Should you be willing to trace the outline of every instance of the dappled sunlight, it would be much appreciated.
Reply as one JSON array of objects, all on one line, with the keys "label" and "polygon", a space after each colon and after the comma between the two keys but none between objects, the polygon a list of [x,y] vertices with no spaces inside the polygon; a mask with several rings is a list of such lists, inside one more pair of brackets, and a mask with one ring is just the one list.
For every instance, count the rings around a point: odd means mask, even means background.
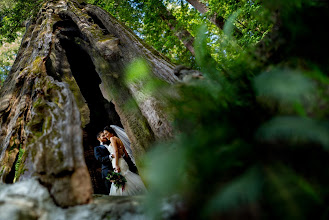
[{"label": "dappled sunlight", "polygon": [[6,78],[13,64],[17,54],[22,38],[22,34],[20,33],[17,35],[19,36],[14,42],[8,43],[7,42],[2,44],[0,47],[0,87]]}]

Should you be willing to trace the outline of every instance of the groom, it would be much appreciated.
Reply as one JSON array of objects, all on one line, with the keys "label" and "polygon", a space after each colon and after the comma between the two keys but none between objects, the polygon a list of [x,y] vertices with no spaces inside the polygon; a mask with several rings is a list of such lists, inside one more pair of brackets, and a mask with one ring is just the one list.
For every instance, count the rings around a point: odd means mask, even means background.
[{"label": "groom", "polygon": [[110,171],[113,171],[113,169],[111,161],[114,156],[110,154],[107,148],[108,139],[106,138],[104,133],[102,131],[97,134],[97,139],[100,143],[100,146],[95,147],[94,149],[94,153],[96,160],[100,162],[102,165],[102,179],[104,180],[106,189],[108,194],[110,193],[111,183],[111,182],[106,179],[107,176]]},{"label": "groom", "polygon": [[[138,174],[138,172],[137,168],[132,161],[130,157],[123,152],[120,152],[119,150],[119,157],[122,157],[127,163],[130,171],[134,172],[134,173]],[[103,132],[106,131],[112,134],[115,134],[115,132],[111,127],[107,126],[106,126],[103,131]],[[109,142],[110,145],[110,140],[107,139]],[[114,158],[114,154],[113,157],[111,158]]]}]

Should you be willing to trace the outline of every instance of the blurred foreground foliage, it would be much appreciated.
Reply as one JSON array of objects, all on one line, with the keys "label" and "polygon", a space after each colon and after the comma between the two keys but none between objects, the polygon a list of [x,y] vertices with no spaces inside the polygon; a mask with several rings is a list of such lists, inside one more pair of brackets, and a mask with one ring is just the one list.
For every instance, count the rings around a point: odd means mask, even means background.
[{"label": "blurred foreground foliage", "polygon": [[[196,61],[204,75],[204,79],[191,79],[176,86],[180,98],[169,98],[175,126],[175,140],[160,144],[145,157],[147,168],[145,173],[150,192],[148,203],[148,210],[153,219],[162,219],[159,203],[167,201],[175,201],[177,211],[171,219],[329,219],[328,195],[329,168],[329,125],[328,120],[329,112],[328,43],[329,35],[324,28],[329,20],[328,2],[307,0],[279,1],[269,0],[262,3],[276,19],[273,30],[259,43],[241,50],[235,39],[226,31],[227,37],[221,46],[224,51],[226,46],[240,52],[234,57],[226,57],[222,55],[220,64],[213,59],[207,43],[207,26],[200,26],[195,43],[196,53]],[[226,29],[230,29],[230,22],[226,22]]]},{"label": "blurred foreground foliage", "polygon": [[[209,6],[209,15],[217,13],[222,15],[226,22],[223,30],[219,30],[187,4],[186,1],[147,1],[89,0],[109,11],[116,17],[130,27],[142,38],[177,63],[182,63],[199,68],[204,75],[203,79],[192,79],[175,85],[180,98],[168,97],[173,115],[175,128],[175,137],[172,141],[160,144],[146,156],[147,170],[143,170],[150,190],[147,207],[153,219],[161,218],[158,205],[165,200],[175,201],[177,210],[171,218],[190,219],[329,219],[328,195],[329,171],[328,172],[329,128],[328,68],[329,58],[328,53],[329,35],[325,28],[329,20],[328,2],[320,0],[277,0],[255,1],[249,0],[237,1],[211,0],[202,2]],[[15,38],[16,30],[24,25],[37,10],[42,1],[32,0],[2,0],[0,6],[0,34],[10,41]],[[158,4],[164,4],[182,25],[196,37],[195,44],[196,55],[194,59],[174,36],[163,22],[158,20],[157,11],[151,9]],[[148,84],[147,89],[155,91],[164,91],[163,84],[157,82]],[[144,73],[147,66],[138,61],[137,65],[145,70],[135,71]],[[236,26],[243,35],[239,37],[234,31]],[[200,22],[206,22],[203,26],[196,28]]]}]

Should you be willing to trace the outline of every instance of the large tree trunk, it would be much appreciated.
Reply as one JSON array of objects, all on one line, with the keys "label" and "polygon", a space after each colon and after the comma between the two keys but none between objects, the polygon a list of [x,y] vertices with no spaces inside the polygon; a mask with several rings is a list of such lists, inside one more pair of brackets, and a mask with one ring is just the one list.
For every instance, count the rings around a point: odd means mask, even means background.
[{"label": "large tree trunk", "polygon": [[[0,171],[1,181],[9,183],[35,177],[48,188],[56,203],[62,206],[68,206],[86,203],[91,200],[93,189],[97,194],[102,192],[99,165],[94,158],[93,149],[97,144],[96,135],[105,125],[116,124],[124,127],[132,143],[132,148],[137,162],[153,141],[171,138],[172,129],[167,115],[164,111],[160,100],[144,92],[143,87],[148,81],[157,78],[169,85],[178,79],[173,73],[174,66],[151,48],[145,46],[134,34],[103,10],[91,5],[81,4],[73,0],[49,0],[43,5],[36,20],[31,22],[23,39],[18,55],[9,75],[0,91],[0,160],[1,164]],[[145,79],[125,83],[123,79],[126,66],[137,57],[146,58],[152,73]]]}]

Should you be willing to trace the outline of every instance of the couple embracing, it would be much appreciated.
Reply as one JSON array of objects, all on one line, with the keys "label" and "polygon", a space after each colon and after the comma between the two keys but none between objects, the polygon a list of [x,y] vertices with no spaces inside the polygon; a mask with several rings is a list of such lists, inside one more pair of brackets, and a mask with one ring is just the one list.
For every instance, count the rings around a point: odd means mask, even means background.
[{"label": "couple embracing", "polygon": [[[118,196],[126,196],[137,195],[145,193],[146,189],[139,175],[131,171],[137,172],[137,170],[135,162],[130,145],[129,139],[123,129],[114,125],[109,126],[105,127],[103,131],[102,131],[97,134],[97,138],[101,145],[94,148],[94,153],[96,158],[102,165],[102,178],[105,182],[106,189],[109,195]],[[124,187],[117,187],[116,184],[112,183],[105,178],[110,174],[114,172],[116,173],[120,173],[126,180]]]}]

